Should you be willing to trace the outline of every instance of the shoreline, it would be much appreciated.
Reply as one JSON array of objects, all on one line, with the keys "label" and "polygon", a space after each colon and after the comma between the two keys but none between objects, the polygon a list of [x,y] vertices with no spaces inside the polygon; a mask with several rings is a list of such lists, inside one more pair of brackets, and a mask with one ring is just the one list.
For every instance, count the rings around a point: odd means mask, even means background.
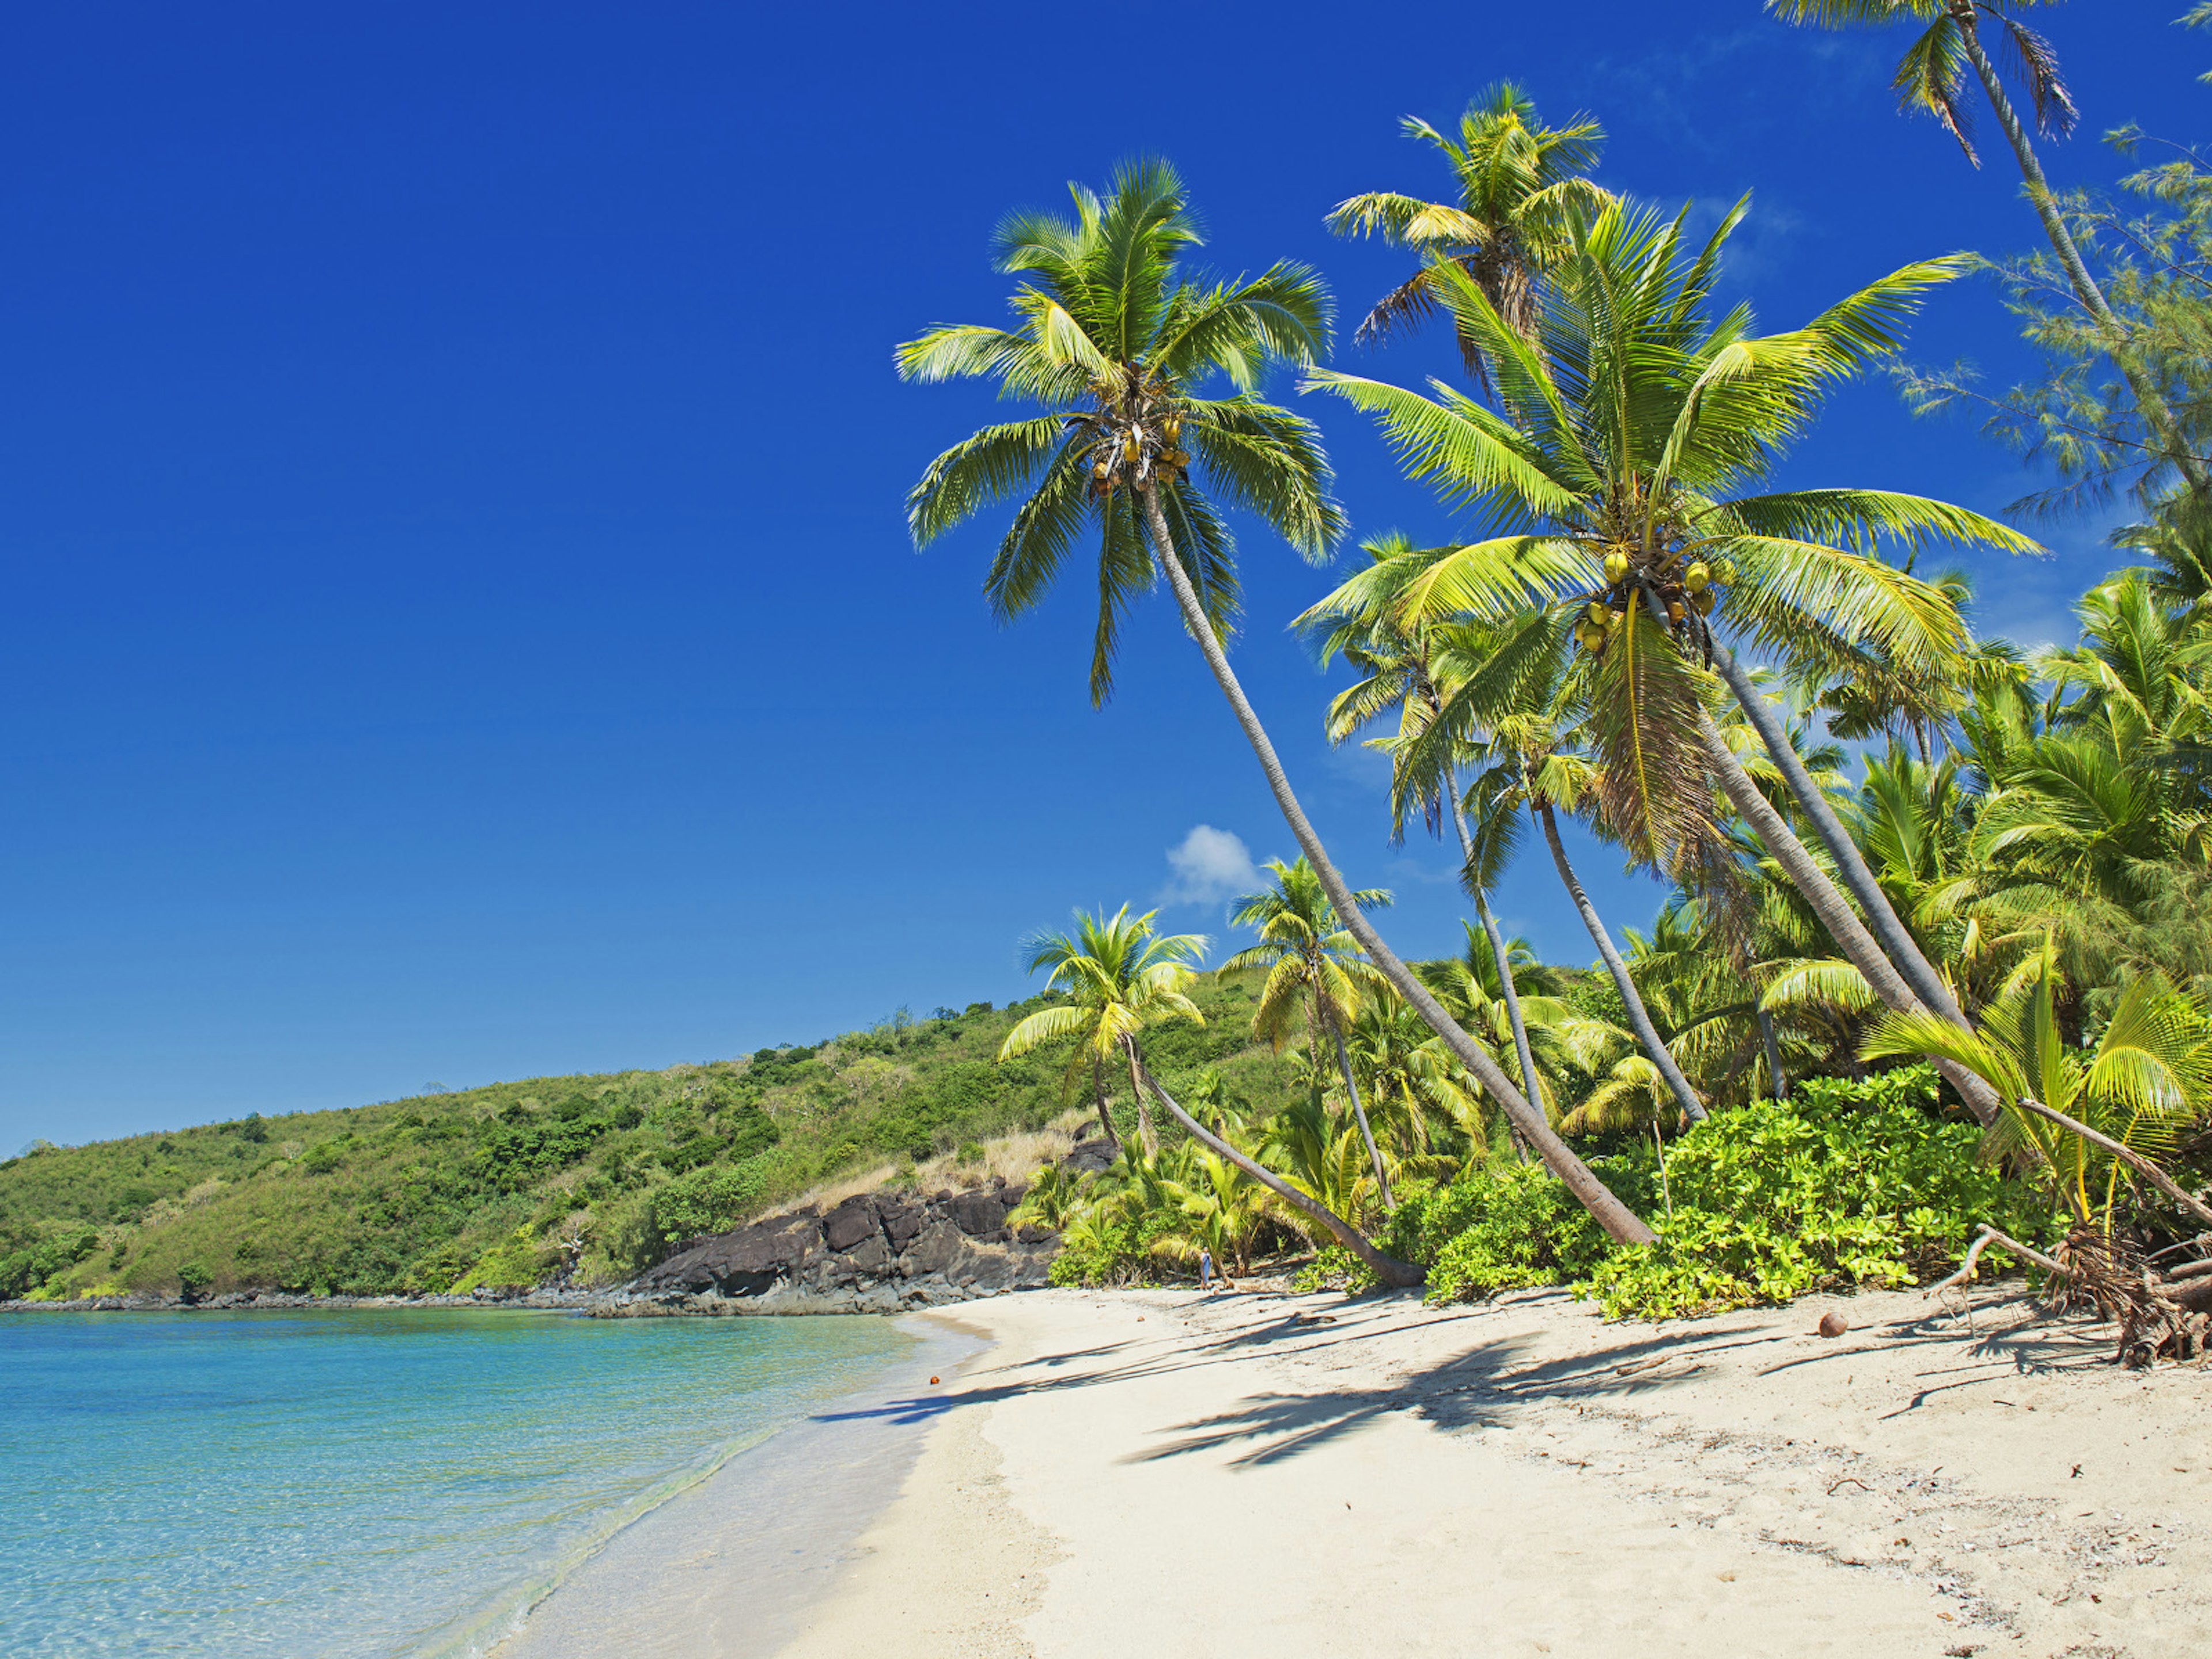
[{"label": "shoreline", "polygon": [[[957,1382],[906,1482],[779,1659],[830,1659],[865,1645],[949,1659],[1104,1659],[1107,1655],[1589,1655],[2019,1656],[2144,1659],[2212,1646],[2212,1411],[2197,1365],[2132,1373],[2110,1364],[2110,1328],[2042,1316],[2018,1292],[1990,1287],[1936,1301],[1912,1291],[1820,1297],[1683,1324],[1609,1326],[1559,1291],[1523,1291],[1482,1306],[1429,1309],[1410,1297],[1038,1291],[961,1310],[995,1341]],[[1852,1328],[1832,1340],[1814,1328],[1832,1310]]]},{"label": "shoreline", "polygon": [[496,1636],[454,1650],[485,1659],[591,1659],[617,1651],[629,1659],[770,1659],[793,1635],[805,1608],[823,1599],[848,1565],[854,1540],[894,1499],[945,1405],[945,1394],[923,1382],[931,1373],[951,1376],[987,1348],[985,1338],[954,1317],[913,1314],[892,1322],[916,1341],[866,1388],[832,1397],[733,1454],[706,1474],[629,1521],[565,1570],[526,1606],[501,1619]]}]

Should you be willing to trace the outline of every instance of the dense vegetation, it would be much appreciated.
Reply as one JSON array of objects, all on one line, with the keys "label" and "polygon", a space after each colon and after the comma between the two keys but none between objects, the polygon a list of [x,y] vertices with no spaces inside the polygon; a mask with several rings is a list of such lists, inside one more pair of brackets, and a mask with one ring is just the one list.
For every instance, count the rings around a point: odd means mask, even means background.
[{"label": "dense vegetation", "polygon": [[[1338,204],[1327,222],[1406,249],[1413,269],[1358,325],[1369,345],[1446,322],[1465,374],[1419,388],[1327,368],[1334,303],[1318,272],[1289,261],[1225,281],[1190,267],[1197,221],[1170,166],[1135,161],[1064,216],[1024,211],[1004,222],[995,263],[1013,284],[1007,324],[939,326],[897,349],[909,380],[986,379],[1021,410],[939,453],[908,501],[922,546],[998,501],[1012,505],[985,587],[1002,618],[1029,611],[1094,540],[1099,611],[1089,684],[1105,700],[1127,611],[1161,578],[1253,751],[1302,855],[1233,911],[1263,931],[1261,1034],[1302,1049],[1302,1099],[1247,1103],[1214,1079],[1182,1102],[1144,1072],[1195,959],[1182,942],[1102,914],[1038,954],[1079,997],[1095,1065],[1121,1062],[1173,1121],[1090,1184],[1041,1188],[1031,1208],[1066,1229],[1063,1279],[1106,1280],[1304,1237],[1344,1277],[1465,1295],[1536,1279],[1584,1283],[1616,1310],[1668,1314],[1837,1282],[1903,1282],[1988,1237],[2183,1353],[2202,1344],[2206,1299],[2162,1275],[2212,1221],[2201,1189],[2212,1157],[2212,170],[2178,146],[2106,198],[2052,191],[2037,150],[2075,120],[2055,54],[2000,2],[1946,7],[1770,2],[1792,23],[1925,27],[1898,72],[1900,99],[1967,143],[1969,97],[1992,101],[2049,250],[2001,264],[1947,253],[1879,276],[1779,332],[1717,295],[1742,204],[1699,242],[1682,211],[1618,197],[1590,178],[1605,135],[1588,115],[1553,129],[1510,84],[1478,97],[1450,132],[1409,118],[1452,189],[1443,199],[1379,190]],[[1345,523],[1317,426],[1262,395],[1271,367],[1371,416],[1410,478],[1429,482],[1460,520],[1439,545],[1380,537],[1338,587],[1291,623],[1357,677],[1320,717],[1333,741],[1367,737],[1394,764],[1388,835],[1450,830],[1475,917],[1459,962],[1403,962],[1322,843],[1227,656],[1239,589],[1227,510],[1242,511],[1314,563],[1333,557]],[[2007,517],[2124,503],[2116,568],[2081,598],[2077,644],[2031,653],[1973,631],[1972,582],[1937,562],[1954,550],[2034,556],[2038,542],[1998,516],[1854,478],[1810,487],[1777,477],[1835,386],[1888,371],[1923,414],[1979,400],[1996,435],[2057,477]],[[1903,362],[1904,331],[1929,290],[1978,271],[1990,277],[2047,369],[2006,394]],[[1613,999],[1570,998],[1498,931],[1487,896],[1524,842],[1553,867],[1589,933]],[[1615,927],[1589,902],[1559,830],[1570,817],[1671,890],[1649,933]]]},{"label": "dense vegetation", "polygon": [[[0,1165],[0,1296],[67,1296],[89,1290],[206,1292],[246,1285],[338,1293],[440,1292],[568,1276],[586,1284],[628,1276],[684,1237],[728,1226],[825,1180],[884,1164],[908,1166],[1064,1114],[1059,1055],[999,1065],[998,1047],[1018,1020],[1060,1000],[1048,994],[1002,1011],[984,1003],[917,1020],[901,1013],[869,1030],[727,1061],[659,1071],[538,1079],[349,1109],[246,1119],[70,1148],[41,1146]],[[1213,1017],[1163,1036],[1155,1063],[1177,1080],[1213,1066],[1258,1098],[1286,1090],[1286,1070],[1249,1035],[1249,989],[1206,980],[1195,989],[1194,1004]],[[1126,1091],[1109,1109],[1134,1126]]]}]

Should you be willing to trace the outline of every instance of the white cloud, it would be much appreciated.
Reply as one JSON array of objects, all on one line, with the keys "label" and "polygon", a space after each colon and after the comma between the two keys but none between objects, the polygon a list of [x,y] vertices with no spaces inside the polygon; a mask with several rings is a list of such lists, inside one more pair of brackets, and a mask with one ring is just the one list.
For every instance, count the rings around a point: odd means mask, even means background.
[{"label": "white cloud", "polygon": [[1261,886],[1261,877],[1245,843],[1235,834],[1202,823],[1193,827],[1179,845],[1167,849],[1165,855],[1174,874],[1157,898],[1163,904],[1212,904]]}]

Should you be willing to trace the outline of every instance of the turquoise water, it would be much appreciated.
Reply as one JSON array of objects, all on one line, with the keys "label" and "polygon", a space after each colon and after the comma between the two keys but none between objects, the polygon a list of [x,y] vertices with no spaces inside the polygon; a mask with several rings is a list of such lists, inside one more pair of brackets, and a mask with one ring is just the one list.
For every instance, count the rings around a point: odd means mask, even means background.
[{"label": "turquoise water", "polygon": [[811,1407],[878,1377],[913,1341],[882,1320],[859,1318],[604,1321],[519,1311],[339,1310],[261,1313],[0,1315],[0,1647],[12,1659],[147,1654],[201,1659],[409,1659],[477,1650],[615,1528]]}]

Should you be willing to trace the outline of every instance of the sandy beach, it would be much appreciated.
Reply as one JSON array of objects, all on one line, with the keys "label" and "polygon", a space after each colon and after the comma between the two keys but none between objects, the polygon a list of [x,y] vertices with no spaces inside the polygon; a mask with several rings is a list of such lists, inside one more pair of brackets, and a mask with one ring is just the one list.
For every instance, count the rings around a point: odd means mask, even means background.
[{"label": "sandy beach", "polygon": [[[2129,1373],[2110,1364],[2107,1328],[2040,1317],[2022,1297],[1986,1288],[1936,1300],[1905,1292],[1818,1299],[1690,1324],[1610,1326],[1561,1293],[1527,1292],[1482,1307],[1428,1309],[1413,1297],[1048,1291],[1000,1297],[959,1310],[994,1346],[912,1401],[944,1401],[897,1497],[863,1534],[830,1594],[800,1615],[786,1659],[890,1650],[907,1656],[1361,1655],[2033,1656],[2166,1656],[2212,1651],[2212,1418],[2197,1366]],[[1814,1332],[1830,1308],[1852,1325],[1837,1340]]]}]

